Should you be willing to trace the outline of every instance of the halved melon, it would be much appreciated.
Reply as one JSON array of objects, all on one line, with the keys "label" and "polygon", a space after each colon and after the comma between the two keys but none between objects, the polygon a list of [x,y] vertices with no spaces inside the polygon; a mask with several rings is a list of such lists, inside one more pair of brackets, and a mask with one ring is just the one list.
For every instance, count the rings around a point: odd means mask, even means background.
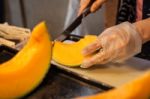
[{"label": "halved melon", "polygon": [[32,34],[28,42],[20,52],[18,52],[16,56],[15,56],[10,60],[2,64],[0,64],[0,99],[8,99],[17,98],[25,95],[31,91],[39,85],[42,81],[45,75],[48,71],[50,66],[51,54],[51,50],[52,44],[50,40],[48,32],[46,26],[44,22],[43,22],[36,26],[32,32]]},{"label": "halved melon", "polygon": [[83,57],[82,52],[83,48],[84,48],[88,45],[96,40],[97,36],[93,35],[86,35],[82,40],[81,38],[78,42],[70,43],[56,41],[54,42],[52,59],[56,62],[63,65],[73,67],[80,66],[80,65],[82,62],[84,58],[84,55]]},{"label": "halved melon", "polygon": [[149,86],[150,82],[150,71],[146,72],[145,74],[138,78],[123,85],[115,89],[110,90],[110,91],[94,95],[90,96],[89,96],[78,98],[75,99],[150,99],[150,84]]}]

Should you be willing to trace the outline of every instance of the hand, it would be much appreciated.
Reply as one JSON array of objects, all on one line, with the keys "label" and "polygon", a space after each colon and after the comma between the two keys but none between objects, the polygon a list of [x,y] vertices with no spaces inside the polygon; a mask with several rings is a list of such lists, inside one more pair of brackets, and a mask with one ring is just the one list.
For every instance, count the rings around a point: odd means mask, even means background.
[{"label": "hand", "polygon": [[[95,0],[95,1],[91,7],[91,12],[95,12],[96,11],[100,8],[101,8],[102,4],[107,0]],[[80,15],[87,7],[91,0],[80,0],[80,6],[78,15]]]},{"label": "hand", "polygon": [[87,68],[95,64],[104,64],[110,62],[121,62],[127,59],[140,52],[141,50],[142,43],[142,39],[140,35],[137,31],[134,25],[128,22],[125,22],[119,25],[114,26],[105,30],[102,34],[98,36],[98,38],[95,42],[88,46],[83,50],[83,54],[86,55],[92,54],[93,53],[99,49],[100,49],[98,53],[94,54],[93,56],[89,58],[84,60],[81,66],[83,68]]}]

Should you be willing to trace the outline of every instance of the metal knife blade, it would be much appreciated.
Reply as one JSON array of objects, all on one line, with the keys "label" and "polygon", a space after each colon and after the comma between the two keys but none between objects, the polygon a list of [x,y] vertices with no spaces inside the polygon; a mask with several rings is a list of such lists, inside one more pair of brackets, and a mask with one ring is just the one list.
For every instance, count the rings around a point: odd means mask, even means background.
[{"label": "metal knife blade", "polygon": [[59,36],[58,34],[58,38],[57,36],[55,40],[58,41],[62,41],[66,39],[71,33],[72,31],[78,27],[81,23],[83,18],[87,16],[87,15],[91,13],[90,9],[95,0],[91,0],[87,8],[88,9],[84,9],[86,10],[74,20],[62,33],[61,32]]}]

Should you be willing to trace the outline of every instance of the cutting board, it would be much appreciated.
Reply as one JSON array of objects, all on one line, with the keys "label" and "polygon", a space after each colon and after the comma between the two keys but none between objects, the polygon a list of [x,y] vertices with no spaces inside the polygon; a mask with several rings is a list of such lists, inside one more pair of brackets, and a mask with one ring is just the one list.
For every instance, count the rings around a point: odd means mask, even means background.
[{"label": "cutting board", "polygon": [[110,63],[110,64],[101,65],[97,65],[87,69],[83,69],[79,67],[75,68],[72,68],[61,65],[53,61],[52,60],[52,64],[56,65],[58,67],[66,70],[82,77],[86,79],[95,81],[99,83],[103,83],[107,85],[114,86],[112,87],[117,87],[136,78],[144,73],[149,69],[150,69],[150,61],[138,58],[132,57],[134,58],[132,58],[128,60],[123,63],[119,64]]}]

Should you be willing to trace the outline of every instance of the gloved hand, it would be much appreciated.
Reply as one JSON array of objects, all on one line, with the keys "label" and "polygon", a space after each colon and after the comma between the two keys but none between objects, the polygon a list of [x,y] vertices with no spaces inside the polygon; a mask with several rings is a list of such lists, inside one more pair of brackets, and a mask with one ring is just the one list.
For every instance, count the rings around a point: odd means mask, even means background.
[{"label": "gloved hand", "polygon": [[[91,7],[91,12],[94,12],[98,10],[106,0],[95,0],[95,1]],[[92,0],[80,0],[80,6],[78,15],[79,15],[85,10],[83,9],[87,9],[86,8],[90,2]]]},{"label": "gloved hand", "polygon": [[141,51],[142,41],[141,35],[138,33],[134,25],[128,22],[125,22],[107,29],[99,35],[97,40],[95,42],[88,46],[83,50],[83,54],[86,55],[92,54],[93,53],[99,49],[100,49],[99,52],[98,52],[91,57],[84,60],[81,66],[83,68],[87,68],[95,64],[104,64],[110,62],[121,62],[127,59],[140,52]]}]

